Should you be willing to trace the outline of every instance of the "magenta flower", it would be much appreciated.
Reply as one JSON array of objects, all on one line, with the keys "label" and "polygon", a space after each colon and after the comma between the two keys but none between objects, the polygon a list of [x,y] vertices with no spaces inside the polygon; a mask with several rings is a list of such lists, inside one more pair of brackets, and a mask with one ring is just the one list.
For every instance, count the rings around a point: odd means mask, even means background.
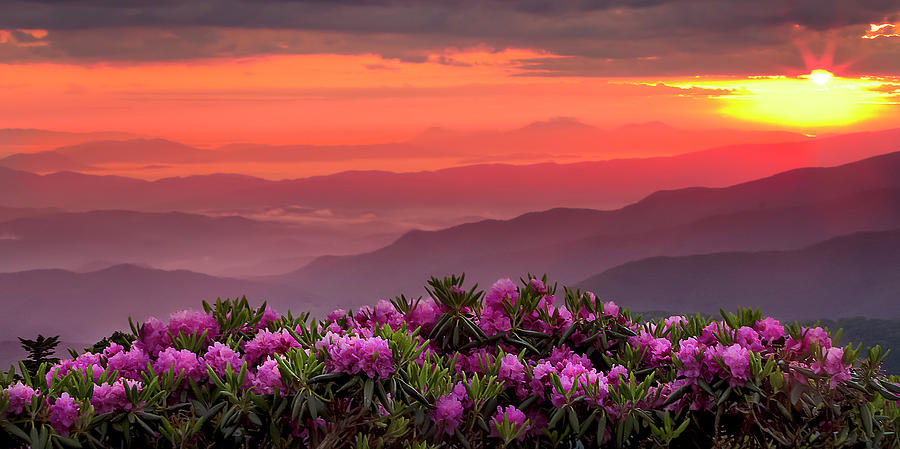
[{"label": "magenta flower", "polygon": [[154,356],[164,349],[170,342],[166,325],[155,317],[151,317],[141,326],[139,338],[134,344],[134,346],[140,348],[146,353]]},{"label": "magenta flower", "polygon": [[603,315],[608,316],[617,316],[619,312],[619,307],[614,301],[609,301],[603,304]]},{"label": "magenta flower", "polygon": [[532,290],[542,296],[547,294],[548,290],[542,280],[535,278],[531,278],[529,281]]},{"label": "magenta flower", "polygon": [[268,327],[269,324],[277,321],[281,318],[279,313],[273,309],[268,306],[267,305],[260,320],[257,324],[256,329],[260,329]]},{"label": "magenta flower", "polygon": [[850,366],[844,364],[843,361],[844,352],[843,348],[832,347],[823,350],[823,359],[821,363],[817,360],[809,366],[815,373],[826,373],[832,376],[830,380],[830,386],[832,389],[836,388],[837,384],[851,379]]},{"label": "magenta flower", "polygon": [[701,346],[695,338],[691,337],[679,342],[679,348],[677,353],[678,359],[682,365],[682,369],[677,373],[688,378],[699,378],[701,373],[702,358],[698,360],[698,355],[702,350]]},{"label": "magenta flower", "polygon": [[761,341],[760,335],[755,329],[745,326],[743,326],[735,331],[735,342],[739,344],[743,347],[751,351],[758,352],[762,351],[764,347]]},{"label": "magenta flower", "polygon": [[729,368],[732,378],[728,380],[734,386],[740,385],[748,380],[750,375],[749,364],[749,350],[736,343],[726,348],[718,347],[717,351],[725,364]]},{"label": "magenta flower", "polygon": [[283,329],[275,332],[271,332],[266,329],[261,329],[253,339],[244,345],[245,358],[249,364],[253,364],[269,356],[286,353],[290,348],[300,347],[300,345],[287,330]]},{"label": "magenta flower", "polygon": [[758,331],[761,337],[765,340],[770,342],[785,337],[785,332],[784,327],[780,325],[779,321],[769,317],[759,321],[755,324],[754,329]]},{"label": "magenta flower", "polygon": [[185,349],[179,351],[174,348],[170,347],[159,353],[159,355],[153,367],[155,372],[159,374],[173,371],[176,377],[180,374],[187,378],[199,381],[203,379],[207,373],[205,367],[195,353]]},{"label": "magenta flower", "polygon": [[265,395],[275,394],[276,387],[283,395],[285,392],[285,387],[282,381],[280,370],[278,368],[278,361],[268,358],[259,366],[252,383],[255,393]]},{"label": "magenta flower", "polygon": [[56,431],[62,435],[68,435],[71,428],[77,420],[80,410],[79,405],[71,398],[67,392],[63,392],[53,403],[49,409],[49,421],[51,425]]},{"label": "magenta flower", "polygon": [[785,349],[800,354],[806,353],[812,346],[814,344],[826,349],[831,347],[831,340],[825,330],[820,327],[814,328],[802,328],[802,336],[798,339],[789,336],[785,344]]},{"label": "magenta flower", "polygon": [[27,406],[31,404],[33,397],[38,396],[41,394],[29,386],[24,384],[21,381],[9,386],[5,389],[5,393],[8,395],[9,401],[7,412],[16,415],[21,414]]},{"label": "magenta flower", "polygon": [[385,300],[380,300],[376,305],[372,314],[372,319],[375,323],[389,326],[393,329],[398,329],[404,321],[404,316],[397,311],[393,304]]},{"label": "magenta flower", "polygon": [[211,313],[207,313],[189,310],[185,310],[171,314],[167,330],[173,337],[178,337],[180,333],[187,335],[199,335],[206,331],[206,337],[207,341],[213,340],[219,333],[219,327],[217,322]]},{"label": "magenta flower", "polygon": [[687,319],[683,316],[678,315],[674,315],[664,319],[664,326],[666,330],[674,326],[676,328],[681,325],[687,324]]},{"label": "magenta flower", "polygon": [[461,422],[464,411],[463,403],[455,394],[451,393],[440,397],[435,404],[435,408],[432,413],[432,419],[439,429],[448,435],[452,435]]},{"label": "magenta flower", "polygon": [[386,340],[380,337],[361,337],[353,335],[349,336],[328,333],[316,344],[316,348],[325,348],[329,355],[328,368],[333,371],[354,374],[364,371],[370,378],[381,379],[386,378],[394,371],[393,364],[393,354]]},{"label": "magenta flower", "polygon": [[422,334],[426,334],[430,332],[436,322],[440,317],[442,313],[438,305],[430,298],[422,300],[413,308],[407,312],[406,319],[412,329],[418,327],[422,327]]},{"label": "magenta flower", "polygon": [[145,371],[150,360],[150,358],[144,350],[138,347],[134,347],[128,351],[117,351],[108,358],[107,363],[108,370],[114,370],[118,372],[120,377],[135,380],[141,380],[141,373]]},{"label": "magenta flower", "polygon": [[206,364],[212,367],[214,372],[219,376],[223,376],[228,369],[238,373],[243,365],[243,361],[238,353],[228,346],[220,342],[216,342],[209,347],[203,358]]},{"label": "magenta flower", "polygon": [[505,409],[500,406],[497,407],[497,411],[491,421],[491,425],[492,435],[497,436],[497,426],[501,424],[505,421],[516,424],[518,428],[523,431],[517,440],[519,441],[523,441],[526,435],[526,433],[531,427],[524,412],[512,405],[508,405]]},{"label": "magenta flower", "polygon": [[105,383],[94,387],[90,402],[94,409],[96,414],[101,414],[119,411],[131,411],[135,407],[133,403],[128,400],[126,393],[126,387],[131,388],[137,387],[139,392],[141,387],[141,383],[136,381],[119,379],[110,385]]},{"label": "magenta flower", "polygon": [[506,278],[495,282],[485,296],[484,301],[484,307],[479,322],[480,327],[489,335],[495,334],[498,332],[509,330],[511,326],[503,304],[505,303],[514,304],[518,298],[519,294],[515,285],[510,279]]},{"label": "magenta flower", "polygon": [[501,365],[499,371],[498,380],[504,381],[508,385],[518,385],[524,382],[525,377],[524,366],[515,354],[506,354],[501,360]]}]

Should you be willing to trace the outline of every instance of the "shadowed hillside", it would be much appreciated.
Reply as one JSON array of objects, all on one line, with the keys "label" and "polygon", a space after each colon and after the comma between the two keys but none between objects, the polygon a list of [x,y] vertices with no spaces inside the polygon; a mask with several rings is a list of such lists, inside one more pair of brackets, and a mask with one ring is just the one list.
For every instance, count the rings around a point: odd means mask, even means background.
[{"label": "shadowed hillside", "polygon": [[145,268],[132,265],[117,265],[99,271],[80,273],[62,270],[37,270],[0,274],[0,301],[6,310],[16,310],[16,315],[4,314],[0,320],[0,341],[13,340],[18,336],[29,336],[38,331],[46,335],[61,335],[64,341],[95,341],[121,327],[124,317],[130,316],[141,321],[149,316],[167,316],[174,311],[198,307],[201,300],[213,301],[218,297],[240,297],[245,295],[257,305],[268,299],[275,309],[310,309],[318,313],[333,307],[298,289],[229,278],[220,278],[183,270],[169,271]]},{"label": "shadowed hillside", "polygon": [[366,291],[386,296],[399,289],[408,293],[419,292],[418,280],[423,276],[465,271],[481,282],[487,282],[511,272],[548,272],[555,280],[574,282],[624,262],[660,254],[689,254],[727,250],[749,250],[794,248],[838,235],[863,230],[883,230],[900,226],[896,189],[900,189],[900,152],[837,167],[798,169],[768,178],[720,189],[694,188],[657,193],[633,205],[613,211],[558,209],[524,215],[508,221],[484,221],[431,232],[416,231],[408,233],[392,245],[371,253],[344,257],[323,257],[296,272],[283,276],[279,280],[331,292],[344,298],[357,298],[362,290],[344,279],[364,279]]},{"label": "shadowed hillside", "polygon": [[787,319],[807,319],[811,316],[836,317],[860,316],[894,318],[900,316],[900,230],[858,233],[829,240],[800,250],[790,251],[743,252],[719,253],[678,257],[654,257],[613,268],[580,283],[577,287],[597,292],[637,310],[665,310],[714,313],[723,308],[730,310],[740,305],[747,307],[760,307],[774,316]]}]

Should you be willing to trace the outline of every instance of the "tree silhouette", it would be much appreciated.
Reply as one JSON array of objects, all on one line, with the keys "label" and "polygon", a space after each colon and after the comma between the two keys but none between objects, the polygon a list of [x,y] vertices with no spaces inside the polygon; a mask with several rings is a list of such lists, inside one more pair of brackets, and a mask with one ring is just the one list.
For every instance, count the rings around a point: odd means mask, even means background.
[{"label": "tree silhouette", "polygon": [[36,340],[31,340],[18,337],[21,347],[29,354],[27,359],[23,361],[24,366],[33,377],[43,362],[53,364],[59,362],[59,359],[52,357],[59,342],[59,336],[50,337],[48,338],[39,334]]}]

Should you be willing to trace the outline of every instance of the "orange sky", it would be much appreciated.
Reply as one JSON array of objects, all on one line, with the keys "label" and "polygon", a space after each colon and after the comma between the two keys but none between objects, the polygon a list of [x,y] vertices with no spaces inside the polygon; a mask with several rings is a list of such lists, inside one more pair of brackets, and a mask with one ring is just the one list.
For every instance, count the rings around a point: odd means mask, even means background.
[{"label": "orange sky", "polygon": [[[528,60],[562,58],[542,50],[516,49],[493,51],[485,46],[465,49],[430,53],[427,62],[405,62],[372,54],[360,55],[315,54],[208,59],[183,62],[66,64],[60,63],[0,64],[0,128],[36,128],[71,131],[110,130],[165,137],[196,144],[218,144],[230,142],[341,144],[404,140],[433,125],[454,129],[512,128],[549,117],[568,116],[602,127],[657,120],[687,128],[774,128],[814,133],[900,127],[898,100],[900,81],[895,78],[835,78],[820,86],[803,76],[772,78],[730,76],[617,78],[577,76],[538,76],[522,67]],[[809,73],[799,60],[797,73]],[[40,30],[28,30],[38,39]]]}]

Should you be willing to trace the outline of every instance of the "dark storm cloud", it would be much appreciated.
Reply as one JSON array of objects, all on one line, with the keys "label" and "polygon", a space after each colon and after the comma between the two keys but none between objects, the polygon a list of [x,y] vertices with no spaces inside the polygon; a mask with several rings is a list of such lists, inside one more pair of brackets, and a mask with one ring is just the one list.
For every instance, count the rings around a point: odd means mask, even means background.
[{"label": "dark storm cloud", "polygon": [[[791,41],[795,23],[810,33],[838,31],[857,26],[857,30],[847,35],[848,45],[854,45],[869,23],[898,20],[900,5],[896,0],[439,0],[152,0],[60,0],[20,1],[0,0],[0,29],[49,29],[44,46],[0,44],[0,61],[47,60],[58,59],[144,61],[171,60],[224,56],[238,57],[263,54],[332,52],[342,54],[374,53],[411,62],[425,61],[425,51],[485,44],[496,49],[515,47],[537,48],[573,58],[531,61],[526,65],[537,74],[630,75],[644,73],[653,74],[684,70],[686,62],[715,73],[726,73],[750,65],[765,71],[798,59]],[[877,67],[897,65],[879,56]],[[878,49],[887,56],[897,53],[891,48]]]}]

